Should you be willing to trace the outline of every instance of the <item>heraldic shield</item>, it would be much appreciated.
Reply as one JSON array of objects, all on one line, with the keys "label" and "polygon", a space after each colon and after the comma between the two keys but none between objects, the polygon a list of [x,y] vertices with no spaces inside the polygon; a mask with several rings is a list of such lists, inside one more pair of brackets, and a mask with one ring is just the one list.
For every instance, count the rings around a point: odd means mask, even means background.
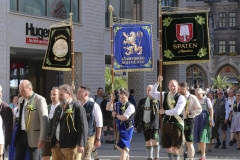
[{"label": "heraldic shield", "polygon": [[176,36],[179,41],[183,43],[185,43],[191,41],[191,40],[193,37],[193,24],[191,23],[185,23],[183,24],[176,24]]}]

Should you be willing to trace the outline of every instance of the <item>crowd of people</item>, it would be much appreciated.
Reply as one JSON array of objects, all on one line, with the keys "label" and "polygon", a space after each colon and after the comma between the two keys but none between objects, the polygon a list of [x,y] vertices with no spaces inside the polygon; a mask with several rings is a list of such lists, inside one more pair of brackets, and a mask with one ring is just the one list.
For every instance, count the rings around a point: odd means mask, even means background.
[{"label": "crowd of people", "polygon": [[[2,98],[2,88],[0,85],[0,102],[1,106],[0,111],[0,125],[5,126],[0,128],[0,159],[3,159],[4,150],[9,149],[9,160],[89,160],[92,158],[98,160],[98,149],[102,143],[113,144],[115,148],[120,150],[120,160],[129,160],[130,145],[134,131],[139,133],[143,131],[148,160],[159,160],[159,154],[160,146],[167,149],[167,156],[169,160],[176,160],[183,159],[187,157],[191,160],[195,157],[195,149],[192,143],[197,143],[198,147],[196,153],[201,153],[199,160],[206,160],[206,151],[211,153],[213,142],[216,148],[226,149],[227,128],[230,127],[230,136],[229,146],[233,146],[236,142],[240,151],[240,92],[230,88],[225,95],[223,89],[209,90],[205,91],[201,88],[189,89],[188,84],[184,82],[179,83],[175,80],[171,80],[168,85],[169,91],[160,93],[157,88],[162,85],[163,77],[159,76],[157,82],[153,85],[148,85],[146,89],[146,97],[141,99],[136,104],[134,88],[132,90],[122,89],[110,95],[104,92],[103,88],[98,88],[97,93],[92,99],[90,96],[91,90],[89,86],[83,84],[76,90],[77,94],[74,94],[74,86],[64,84],[58,87],[53,87],[50,92],[51,103],[47,105],[45,98],[34,92],[31,82],[27,80],[22,81],[19,86],[19,95],[12,96],[10,105],[1,100]],[[218,131],[221,127],[222,138]]]}]

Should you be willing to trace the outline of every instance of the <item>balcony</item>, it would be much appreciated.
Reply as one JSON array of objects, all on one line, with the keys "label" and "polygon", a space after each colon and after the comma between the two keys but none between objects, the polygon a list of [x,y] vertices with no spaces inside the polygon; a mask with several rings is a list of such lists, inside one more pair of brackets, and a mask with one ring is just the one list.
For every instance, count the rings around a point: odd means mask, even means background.
[{"label": "balcony", "polygon": [[217,56],[237,56],[240,55],[236,52],[216,52],[212,55]]}]

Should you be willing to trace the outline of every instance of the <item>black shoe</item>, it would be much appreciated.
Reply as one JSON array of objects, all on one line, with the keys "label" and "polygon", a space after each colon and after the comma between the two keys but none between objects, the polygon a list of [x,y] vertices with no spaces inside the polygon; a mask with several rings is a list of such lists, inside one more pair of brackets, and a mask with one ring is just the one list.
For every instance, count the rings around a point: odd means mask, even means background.
[{"label": "black shoe", "polygon": [[109,140],[105,140],[106,145],[108,142],[109,144]]},{"label": "black shoe", "polygon": [[226,145],[224,143],[221,148],[224,149],[226,149]]},{"label": "black shoe", "polygon": [[184,160],[188,157],[187,152],[184,152]]},{"label": "black shoe", "polygon": [[232,141],[234,142],[232,143],[234,143],[238,142],[237,141],[234,137]]},{"label": "black shoe", "polygon": [[221,147],[221,143],[218,142],[215,144],[215,148],[219,148],[220,145]]},{"label": "black shoe", "polygon": [[233,142],[234,141],[230,140],[229,145],[232,146],[233,146]]},{"label": "black shoe", "polygon": [[240,148],[235,149],[238,150],[240,150]]},{"label": "black shoe", "polygon": [[111,144],[114,144],[114,140],[109,140],[110,145]]}]

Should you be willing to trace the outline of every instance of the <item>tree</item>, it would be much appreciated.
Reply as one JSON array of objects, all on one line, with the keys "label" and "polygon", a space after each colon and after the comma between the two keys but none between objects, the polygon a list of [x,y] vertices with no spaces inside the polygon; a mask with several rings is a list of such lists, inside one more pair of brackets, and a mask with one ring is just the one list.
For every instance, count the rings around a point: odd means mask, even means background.
[{"label": "tree", "polygon": [[[115,76],[114,79],[114,89],[117,90],[121,88],[126,88],[128,87],[127,78],[123,76]],[[112,80],[110,68],[106,67],[105,72],[105,91],[108,93],[112,93]]]},{"label": "tree", "polygon": [[219,74],[216,78],[212,78],[213,85],[212,86],[217,88],[220,89],[225,89],[227,85],[228,86],[230,86],[233,85],[229,82],[226,81],[228,80],[227,76],[221,77]]}]

